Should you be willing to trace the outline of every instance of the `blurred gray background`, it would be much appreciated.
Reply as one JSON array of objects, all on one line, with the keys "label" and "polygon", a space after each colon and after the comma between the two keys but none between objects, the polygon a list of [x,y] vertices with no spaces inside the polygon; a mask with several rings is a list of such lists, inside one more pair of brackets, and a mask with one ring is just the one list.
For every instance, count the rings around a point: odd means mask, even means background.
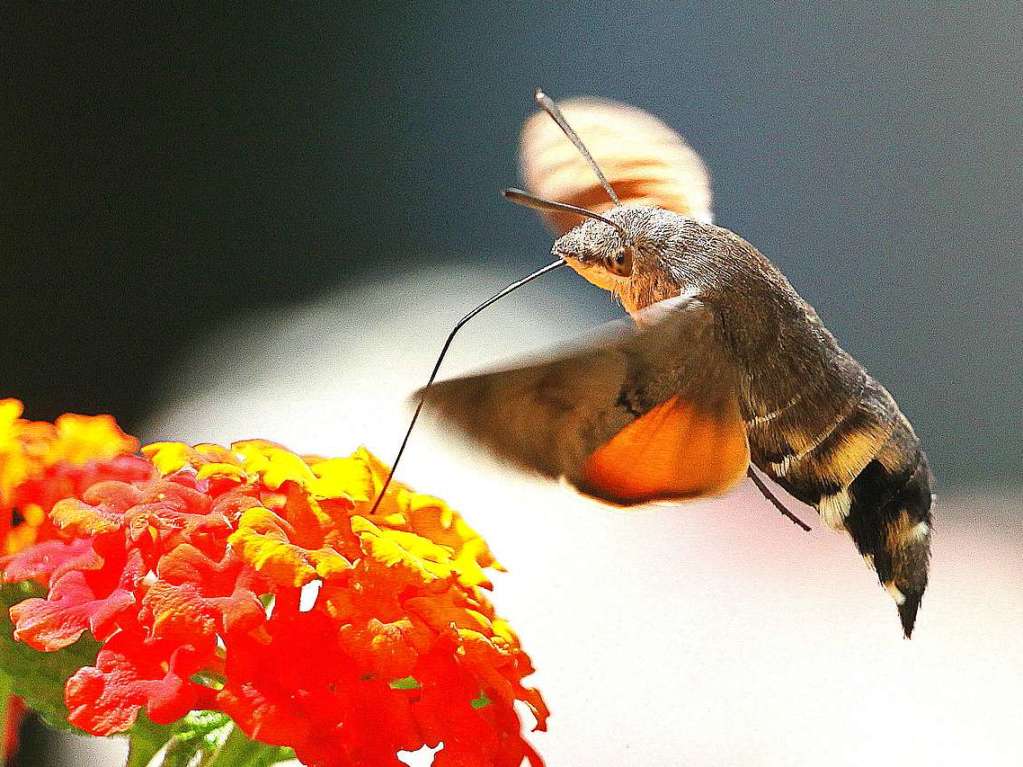
[{"label": "blurred gray background", "polygon": [[[20,396],[30,417],[50,418],[63,411],[110,412],[148,441],[162,425],[202,423],[163,416],[170,381],[226,396],[215,343],[197,360],[189,349],[227,325],[263,333],[274,327],[250,318],[288,316],[292,306],[320,299],[303,332],[266,338],[306,345],[319,336],[336,345],[363,330],[344,309],[347,296],[371,297],[380,318],[403,317],[364,352],[393,365],[427,327],[433,340],[479,297],[543,263],[552,239],[531,215],[500,200],[497,190],[517,182],[516,142],[537,84],[556,97],[594,94],[642,106],[682,132],[712,171],[716,222],[743,235],[778,264],[848,350],[891,390],[921,436],[933,463],[939,494],[989,487],[1001,520],[1014,519],[1023,457],[1021,342],[1023,127],[1023,13],[1017,3],[806,4],[525,4],[387,3],[146,11],[34,5],[7,9],[0,33],[0,193],[0,257],[4,272],[0,319],[0,396]],[[536,302],[537,326],[578,328],[620,315],[603,294],[569,274],[557,274],[519,298]],[[278,348],[267,358],[248,355],[255,370],[273,360],[285,380],[263,394],[280,408],[311,409],[310,400],[287,402],[288,357]],[[413,322],[400,280],[412,273],[430,275],[431,299]],[[504,356],[504,347],[466,339],[461,354],[485,363]],[[228,423],[263,428],[268,410],[252,408]],[[1001,558],[1007,584],[1018,576],[1018,551]],[[1018,602],[1004,617],[1006,636],[1018,627]],[[521,310],[491,321],[529,322]],[[224,441],[251,433],[195,433]],[[1019,534],[1015,520],[994,529]],[[984,502],[958,506],[981,515]],[[394,285],[393,301],[374,287]],[[343,357],[333,346],[318,361]],[[36,729],[22,758],[30,763]]]},{"label": "blurred gray background", "polygon": [[[542,262],[551,238],[529,215],[499,200],[497,189],[516,182],[515,141],[536,84],[557,96],[593,94],[641,105],[681,131],[705,159],[713,175],[717,222],[745,236],[779,265],[846,347],[891,389],[922,435],[942,488],[1018,480],[1023,456],[1021,346],[1023,126],[1023,15],[1018,4],[872,3],[825,6],[726,2],[702,4],[383,4],[147,12],[39,5],[7,12],[2,32],[0,259],[4,259],[0,391],[25,398],[30,416],[48,417],[65,410],[112,411],[131,427],[160,399],[154,388],[175,353],[223,318],[294,302],[358,281],[381,281],[422,263],[451,273],[452,301],[460,305],[458,265],[503,258],[520,262],[523,273]],[[615,314],[601,295],[578,283],[576,300],[594,304],[594,322]]]}]

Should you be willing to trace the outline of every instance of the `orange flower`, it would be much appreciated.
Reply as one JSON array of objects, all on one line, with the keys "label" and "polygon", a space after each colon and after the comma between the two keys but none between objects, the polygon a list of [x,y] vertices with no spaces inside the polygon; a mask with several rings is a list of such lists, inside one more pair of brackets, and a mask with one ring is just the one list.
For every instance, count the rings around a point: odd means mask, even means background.
[{"label": "orange flower", "polygon": [[132,454],[138,449],[138,441],[124,433],[110,416],[61,415],[54,424],[22,420],[23,404],[16,399],[0,399],[0,555],[13,553],[37,541],[53,537],[53,530],[46,515],[57,500],[78,493],[102,478],[134,479],[150,475],[152,468]]},{"label": "orange flower", "polygon": [[[10,555],[36,543],[31,554],[12,570],[16,580],[36,578],[55,562],[90,556],[91,550],[78,541],[66,546],[47,517],[52,505],[61,498],[78,492],[103,478],[137,479],[152,475],[152,467],[132,454],[137,448],[137,441],[122,432],[110,416],[63,415],[53,424],[22,419],[23,403],[13,399],[0,399],[0,570],[5,566],[4,555]],[[13,753],[23,705],[19,699],[13,698],[6,704],[6,753]]]},{"label": "orange flower", "polygon": [[[0,561],[5,581],[34,577],[50,586],[46,599],[28,599],[11,609],[18,639],[44,652],[66,646],[87,630],[103,643],[94,667],[83,668],[67,682],[66,699],[72,724],[101,735],[129,729],[142,707],[154,722],[169,723],[193,708],[218,709],[230,715],[248,736],[271,744],[291,746],[306,765],[398,766],[397,752],[444,744],[434,764],[509,767],[543,762],[523,737],[514,701],[522,701],[534,713],[537,729],[545,729],[547,711],[539,692],[522,684],[533,669],[515,634],[495,613],[483,590],[491,588],[485,569],[498,566],[482,538],[442,501],[393,482],[375,515],[370,512],[387,470],[363,448],[346,458],[302,457],[268,441],[245,441],[229,446],[158,443],[142,448],[148,473],[78,487],[47,510],[55,539]],[[65,444],[63,456],[77,455]]]}]

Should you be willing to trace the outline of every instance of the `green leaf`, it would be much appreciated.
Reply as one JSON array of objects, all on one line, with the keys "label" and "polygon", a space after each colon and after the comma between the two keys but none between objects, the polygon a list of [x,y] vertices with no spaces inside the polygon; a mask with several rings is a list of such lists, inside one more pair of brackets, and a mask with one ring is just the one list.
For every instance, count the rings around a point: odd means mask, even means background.
[{"label": "green leaf", "polygon": [[238,728],[234,727],[225,741],[209,762],[204,762],[202,767],[269,767],[279,762],[294,758],[294,752],[289,748],[272,746],[251,740]]},{"label": "green leaf", "polygon": [[393,680],[389,684],[390,689],[405,690],[419,689],[421,685],[415,677],[411,676],[409,676],[402,678]]},{"label": "green leaf", "polygon": [[129,735],[130,749],[126,767],[146,767],[165,744],[166,749],[159,764],[163,767],[266,767],[295,757],[291,749],[267,745],[248,739],[233,723],[227,715],[213,711],[194,711],[170,726],[155,725],[141,714]]},{"label": "green leaf", "polygon": [[99,644],[87,634],[72,646],[53,652],[40,652],[14,640],[12,623],[9,616],[9,607],[28,598],[44,596],[46,591],[32,582],[0,585],[0,672],[8,676],[11,691],[23,698],[28,706],[40,714],[50,726],[62,729],[72,728],[67,721],[68,712],[64,702],[64,687],[67,679],[82,667],[94,664]]},{"label": "green leaf", "polygon": [[156,754],[171,737],[175,726],[165,726],[152,723],[144,714],[140,713],[128,736],[129,742],[129,752],[125,767],[146,767]]},{"label": "green leaf", "polygon": [[198,711],[190,713],[177,723],[174,734],[170,739],[161,767],[185,767],[196,764],[205,765],[227,739],[232,729],[232,723],[229,717],[219,712],[207,711]]}]

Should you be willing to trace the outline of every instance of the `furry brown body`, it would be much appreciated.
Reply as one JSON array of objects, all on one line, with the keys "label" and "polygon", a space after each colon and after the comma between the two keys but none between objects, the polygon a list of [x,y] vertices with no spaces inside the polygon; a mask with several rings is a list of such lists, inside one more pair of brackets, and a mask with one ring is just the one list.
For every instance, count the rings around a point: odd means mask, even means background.
[{"label": "furry brown body", "polygon": [[[631,235],[629,244],[613,229],[597,221],[586,221],[559,239],[553,250],[591,282],[616,294],[630,313],[638,315],[651,304],[685,294],[713,311],[722,343],[738,372],[737,397],[748,435],[751,460],[798,499],[815,507],[828,526],[846,530],[897,604],[906,635],[910,634],[927,580],[931,523],[930,472],[919,441],[890,394],[842,349],[814,312],[773,264],[746,241],[725,229],[663,210],[625,205],[604,213]],[[630,246],[631,274],[615,274],[616,257]]]}]

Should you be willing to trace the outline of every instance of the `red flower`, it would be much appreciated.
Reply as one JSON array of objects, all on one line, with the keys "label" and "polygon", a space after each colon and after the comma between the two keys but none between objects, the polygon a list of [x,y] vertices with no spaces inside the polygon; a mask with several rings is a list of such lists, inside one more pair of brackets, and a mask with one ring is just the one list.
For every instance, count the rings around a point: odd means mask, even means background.
[{"label": "red flower", "polygon": [[[132,453],[138,448],[137,440],[123,433],[109,416],[90,417],[66,414],[52,424],[21,419],[22,404],[14,399],[0,399],[0,569],[5,570],[8,581],[34,579],[47,583],[50,574],[61,570],[65,565],[80,566],[85,569],[98,564],[89,540],[63,540],[47,515],[57,500],[80,493],[98,481],[105,479],[135,480],[150,477],[154,472],[150,464]],[[19,698],[10,698],[6,706],[6,753],[13,753],[24,706]],[[34,543],[38,544],[16,561],[9,557]]]},{"label": "red flower", "polygon": [[[444,502],[393,483],[377,514],[368,514],[386,472],[364,449],[343,460],[298,456],[273,443],[249,440],[230,447],[162,443],[149,446],[129,464],[93,464],[92,484],[63,486],[69,496],[46,506],[53,539],[0,561],[4,580],[35,579],[51,587],[47,598],[26,600],[12,609],[17,638],[43,651],[65,647],[87,630],[103,643],[94,667],[81,668],[66,684],[71,723],[100,736],[129,729],[142,707],[154,722],[169,723],[195,708],[216,708],[230,715],[249,737],[290,748],[308,765],[399,765],[396,753],[444,743],[434,764],[509,767],[542,762],[523,738],[514,702],[524,701],[544,730],[547,712],[539,692],[522,684],[533,668],[514,634],[482,594],[491,585],[484,569],[497,566],[485,542]],[[303,604],[302,589],[315,581],[320,591],[313,605]],[[25,484],[14,482],[10,492],[21,493]]]},{"label": "red flower", "polygon": [[12,696],[8,699],[5,711],[6,721],[2,723],[5,731],[0,734],[4,739],[4,754],[13,755],[17,749],[19,731],[26,709],[24,702],[16,696]]},{"label": "red flower", "polygon": [[190,676],[199,669],[200,659],[191,645],[150,639],[141,627],[135,626],[121,631],[106,643],[97,656],[96,667],[84,667],[68,680],[65,698],[69,711],[69,721],[87,732],[102,734],[127,730],[134,722],[139,708],[144,706],[150,719],[159,724],[170,724],[196,708],[206,708],[205,702],[209,699],[209,689],[190,681]]}]

